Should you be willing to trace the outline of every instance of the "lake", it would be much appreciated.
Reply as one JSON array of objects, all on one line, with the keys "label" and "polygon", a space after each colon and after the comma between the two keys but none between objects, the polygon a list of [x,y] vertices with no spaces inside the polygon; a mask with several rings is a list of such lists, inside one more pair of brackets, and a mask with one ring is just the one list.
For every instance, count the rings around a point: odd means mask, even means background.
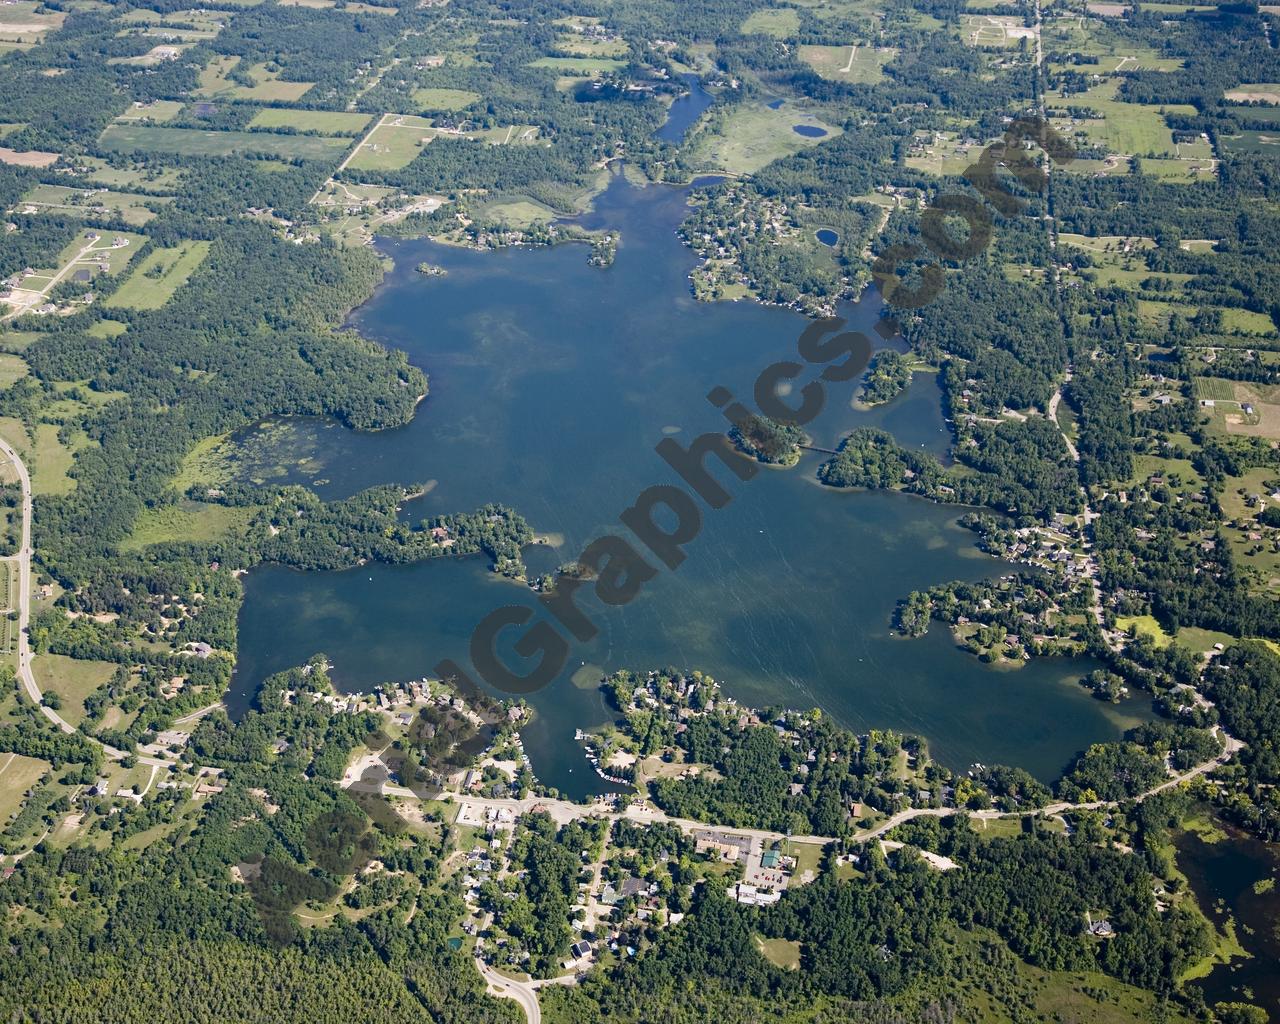
[{"label": "lake", "polygon": [[[379,482],[428,483],[431,489],[405,511],[415,519],[498,501],[520,510],[539,533],[558,535],[559,546],[528,550],[534,574],[574,560],[587,540],[620,528],[616,518],[646,486],[678,480],[653,449],[665,435],[683,442],[726,425],[703,395],[719,384],[750,400],[751,384],[764,366],[792,356],[806,320],[792,311],[748,303],[695,303],[686,279],[696,260],[673,233],[686,212],[686,191],[667,187],[634,188],[617,178],[582,224],[621,230],[621,243],[612,269],[590,268],[584,245],[485,253],[411,240],[384,244],[396,267],[351,323],[367,336],[403,349],[430,374],[430,394],[409,426],[365,435],[314,419],[270,424],[248,434],[245,476],[306,482],[326,497],[344,496]],[[1048,780],[1089,742],[1112,739],[1149,714],[1146,703],[1103,704],[1074,682],[1096,665],[1088,660],[1037,660],[1018,670],[992,670],[956,648],[944,627],[914,641],[893,635],[894,604],[915,588],[1010,571],[977,550],[973,535],[955,524],[961,510],[894,493],[839,492],[816,483],[820,455],[809,454],[793,470],[762,470],[751,482],[725,481],[735,498],[724,510],[704,510],[703,526],[678,571],[662,571],[629,607],[605,609],[590,597],[583,604],[602,632],[592,643],[576,647],[564,677],[530,699],[538,715],[523,737],[543,781],[575,796],[592,791],[598,782],[572,741],[574,732],[610,718],[596,685],[603,671],[672,665],[707,670],[744,703],[822,708],[852,729],[890,728],[923,734],[936,758],[958,769],[977,760],[1017,764]],[[322,651],[332,658],[336,684],[350,690],[425,675],[445,656],[466,667],[470,632],[485,614],[504,604],[534,604],[531,591],[488,573],[485,559],[471,558],[316,574],[263,566],[246,577],[237,675],[228,703],[242,711],[265,676]],[[828,407],[809,429],[817,444],[830,447],[857,424],[892,431],[903,444],[944,456],[949,442],[936,379],[918,374],[904,395],[869,411],[854,410],[850,385],[830,387]],[[868,332],[879,309],[874,297],[841,312]],[[413,270],[421,261],[444,266],[449,276],[429,279]]]}]

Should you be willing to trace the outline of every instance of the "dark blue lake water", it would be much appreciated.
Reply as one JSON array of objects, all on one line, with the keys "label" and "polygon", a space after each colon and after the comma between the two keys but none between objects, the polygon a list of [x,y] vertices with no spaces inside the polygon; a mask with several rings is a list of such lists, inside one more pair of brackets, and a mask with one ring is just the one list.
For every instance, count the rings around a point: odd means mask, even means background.
[{"label": "dark blue lake water", "polygon": [[[292,466],[285,475],[335,497],[381,482],[428,482],[432,489],[410,509],[416,517],[498,501],[515,507],[559,544],[527,555],[536,572],[574,560],[587,540],[621,528],[616,518],[646,486],[679,481],[653,449],[665,435],[684,442],[725,422],[703,396],[717,384],[749,399],[759,370],[793,355],[806,320],[791,311],[748,303],[702,304],[691,298],[687,278],[695,260],[673,234],[686,211],[686,192],[668,187],[632,188],[618,178],[583,223],[622,232],[616,263],[608,270],[589,267],[585,246],[483,253],[417,241],[386,243],[396,267],[352,323],[366,335],[403,350],[430,374],[430,395],[406,428],[362,435],[322,421],[294,421],[287,430],[260,431],[266,461]],[[539,776],[569,793],[586,793],[598,782],[573,744],[573,731],[610,718],[596,685],[604,670],[676,665],[707,670],[743,702],[822,708],[851,728],[896,728],[925,735],[936,757],[960,769],[975,760],[1018,764],[1048,779],[1090,741],[1112,739],[1145,715],[1145,706],[1101,704],[1075,683],[1091,662],[1041,659],[1015,671],[994,671],[956,649],[945,628],[913,641],[892,635],[894,604],[915,588],[1008,571],[975,548],[973,535],[955,525],[960,510],[893,493],[836,492],[816,483],[819,455],[807,455],[794,470],[762,470],[752,482],[725,481],[735,499],[722,511],[705,510],[702,528],[679,571],[662,571],[628,608],[604,608],[590,597],[584,604],[602,632],[591,644],[577,646],[564,677],[531,699],[539,715],[524,737]],[[467,666],[470,631],[498,605],[535,602],[527,589],[495,577],[481,558],[315,574],[265,566],[247,576],[233,708],[246,706],[263,677],[321,651],[330,655],[338,684],[350,690],[427,674],[443,656]],[[827,408],[809,429],[817,444],[830,446],[857,424],[883,426],[907,445],[944,455],[949,442],[936,380],[918,374],[906,394],[868,412],[852,408],[853,386],[831,387]],[[869,332],[878,304],[873,298],[842,313]],[[413,269],[423,261],[446,267],[448,277],[426,278]]]}]

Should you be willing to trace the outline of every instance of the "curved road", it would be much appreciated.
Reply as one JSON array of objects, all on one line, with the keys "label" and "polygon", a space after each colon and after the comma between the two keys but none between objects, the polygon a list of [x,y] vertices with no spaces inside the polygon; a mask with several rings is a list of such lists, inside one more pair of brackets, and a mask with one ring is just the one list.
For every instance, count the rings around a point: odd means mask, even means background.
[{"label": "curved road", "polygon": [[[19,615],[17,648],[18,652],[17,674],[21,685],[34,706],[50,721],[65,733],[74,733],[78,731],[54,710],[43,704],[41,691],[32,672],[32,654],[29,642],[32,549],[31,540],[32,510],[32,493],[29,473],[18,453],[8,442],[0,438],[0,451],[13,465],[18,475],[22,493],[21,507],[22,519],[20,546],[17,554],[3,559],[6,563],[16,561],[18,568],[17,610]],[[173,767],[177,762],[144,755],[136,755],[139,762],[153,767]],[[101,744],[107,757],[113,760],[121,760],[128,756],[125,752],[105,744]]]}]

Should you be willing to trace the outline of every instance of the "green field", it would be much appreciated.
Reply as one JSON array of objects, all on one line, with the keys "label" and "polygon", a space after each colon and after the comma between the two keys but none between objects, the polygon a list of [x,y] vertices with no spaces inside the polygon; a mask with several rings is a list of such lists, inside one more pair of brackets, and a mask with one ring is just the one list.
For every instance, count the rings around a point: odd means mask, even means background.
[{"label": "green field", "polygon": [[1086,132],[1092,140],[1119,154],[1141,156],[1150,153],[1158,156],[1179,157],[1178,151],[1162,110],[1171,114],[1196,115],[1195,107],[1183,104],[1149,105],[1132,104],[1117,99],[1118,80],[1109,80],[1069,99],[1072,106],[1093,108],[1100,118],[1087,124]]},{"label": "green field", "polygon": [[799,48],[799,57],[807,63],[824,79],[867,84],[873,84],[884,79],[883,67],[895,58],[897,49],[865,46],[840,46],[804,45]]},{"label": "green field", "polygon": [[1251,335],[1260,335],[1274,337],[1278,334],[1275,323],[1269,315],[1262,313],[1236,308],[1222,308],[1222,312],[1224,329],[1231,333]]},{"label": "green field", "polygon": [[766,960],[778,967],[787,970],[798,970],[801,962],[801,943],[780,938],[766,939],[758,935],[753,936],[756,948]]},{"label": "green field", "polygon": [[1166,633],[1154,616],[1148,615],[1116,618],[1117,627],[1126,632],[1132,627],[1136,629],[1137,634],[1151,636],[1157,648],[1168,647],[1173,642],[1173,638]]},{"label": "green field", "polygon": [[354,136],[365,130],[373,115],[354,112],[299,110],[283,108],[264,108],[258,112],[249,124],[249,128],[291,128],[301,132],[313,132],[334,136]]},{"label": "green field", "polygon": [[200,94],[207,97],[219,97],[266,102],[295,102],[311,89],[314,83],[281,81],[279,77],[280,72],[269,70],[266,64],[254,64],[247,71],[256,84],[252,86],[244,86],[226,77],[239,62],[239,58],[232,56],[223,56],[214,58],[201,72],[199,78]]},{"label": "green field", "polygon": [[1231,381],[1212,377],[1196,377],[1194,381],[1194,392],[1197,399],[1234,402],[1235,398],[1234,388]]},{"label": "green field", "polygon": [[757,10],[746,18],[740,26],[740,31],[745,34],[762,34],[781,39],[795,35],[799,31],[800,25],[799,14],[791,8]]},{"label": "green field", "polygon": [[146,104],[136,104],[131,106],[122,114],[115,119],[119,122],[140,122],[163,123],[171,120],[179,114],[184,106],[183,102],[170,100],[156,100]]},{"label": "green field", "polygon": [[235,529],[246,525],[257,508],[239,508],[184,500],[178,504],[144,510],[136,520],[130,537],[121,544],[121,550],[136,551],[151,545],[165,543],[207,543],[220,539]]},{"label": "green field", "polygon": [[89,336],[101,339],[109,339],[120,336],[128,330],[128,325],[112,319],[104,319],[94,323],[87,328],[86,332]]},{"label": "green field", "polygon": [[103,304],[109,307],[150,310],[160,308],[202,263],[209,251],[211,243],[207,241],[187,241],[177,247],[154,250],[142,263],[135,268],[130,276]]},{"label": "green field", "polygon": [[0,752],[0,829],[6,824],[22,805],[25,793],[50,771],[51,765],[45,761],[21,755]]},{"label": "green field", "polygon": [[27,364],[20,356],[9,354],[0,354],[0,389],[8,388],[18,380],[26,376],[29,371]]},{"label": "green field", "polygon": [[[816,117],[802,112],[788,104],[774,111],[763,104],[738,105],[727,117],[720,131],[713,135],[702,135],[696,142],[695,156],[709,166],[735,174],[752,173],[781,157],[787,156],[839,134],[840,129],[827,125]],[[829,135],[819,138],[805,137],[792,130],[795,124],[808,125],[825,129]]]},{"label": "green field", "polygon": [[84,700],[104,683],[112,678],[116,665],[110,662],[77,659],[55,654],[41,654],[32,660],[32,670],[41,692],[54,692],[62,699],[62,706],[58,714],[74,726],[78,726],[85,718]]},{"label": "green field", "polygon": [[40,184],[25,195],[18,205],[19,211],[77,218],[110,218],[116,215],[131,225],[141,226],[156,216],[155,208],[171,202],[171,197],[144,196],[118,192],[81,190],[64,186]]},{"label": "green field", "polygon": [[313,136],[276,134],[268,132],[216,131],[136,125],[124,125],[118,123],[107,126],[99,140],[101,149],[115,152],[170,153],[201,156],[225,156],[241,153],[263,153],[288,159],[336,160],[349,145],[347,139]]},{"label": "green field", "polygon": [[532,62],[530,66],[535,67],[552,69],[567,73],[574,73],[585,76],[595,75],[620,69],[626,66],[626,62],[621,60],[601,57],[555,57],[547,56]]},{"label": "green field", "polygon": [[412,94],[413,103],[421,110],[440,111],[457,111],[472,105],[482,98],[479,93],[465,90],[442,88],[418,88]]},{"label": "green field", "polygon": [[76,481],[67,474],[72,465],[75,451],[89,443],[82,433],[70,445],[64,444],[58,439],[59,428],[56,424],[42,423],[37,425],[33,465],[29,462],[32,478],[32,491],[34,495],[63,495],[71,492],[75,486]]}]

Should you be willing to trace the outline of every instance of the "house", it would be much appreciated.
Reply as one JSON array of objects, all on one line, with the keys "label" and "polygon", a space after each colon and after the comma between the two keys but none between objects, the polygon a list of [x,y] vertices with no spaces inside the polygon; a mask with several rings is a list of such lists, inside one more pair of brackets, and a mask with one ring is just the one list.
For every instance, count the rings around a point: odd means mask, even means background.
[{"label": "house", "polygon": [[649,894],[652,888],[651,884],[635,876],[631,876],[623,880],[620,889],[620,894],[623,899]]},{"label": "house", "polygon": [[583,940],[576,943],[572,946],[572,951],[575,959],[581,959],[587,956],[591,953],[592,949],[590,942]]},{"label": "house", "polygon": [[782,866],[782,856],[779,850],[773,849],[763,851],[761,858],[761,868],[767,870],[779,870]]}]

